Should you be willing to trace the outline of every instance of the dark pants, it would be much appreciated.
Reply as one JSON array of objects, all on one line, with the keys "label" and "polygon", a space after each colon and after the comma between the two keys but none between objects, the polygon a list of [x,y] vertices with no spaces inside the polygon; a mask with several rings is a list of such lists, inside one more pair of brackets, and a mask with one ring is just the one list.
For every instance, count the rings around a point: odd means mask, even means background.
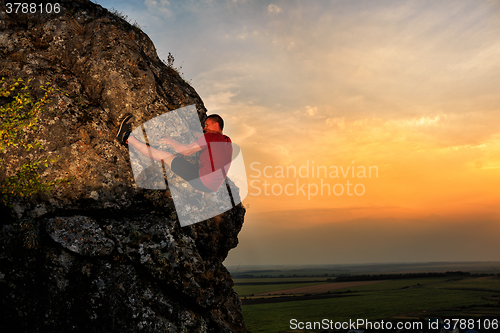
[{"label": "dark pants", "polygon": [[199,161],[195,164],[190,163],[181,156],[176,156],[171,163],[171,170],[176,174],[188,182],[191,186],[197,190],[207,193],[214,192],[206,187],[201,180],[199,174]]}]

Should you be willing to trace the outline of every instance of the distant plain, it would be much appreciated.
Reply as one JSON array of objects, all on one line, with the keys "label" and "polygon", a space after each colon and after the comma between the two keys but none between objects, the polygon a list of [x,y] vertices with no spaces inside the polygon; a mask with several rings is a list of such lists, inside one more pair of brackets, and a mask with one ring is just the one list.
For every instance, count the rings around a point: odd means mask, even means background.
[{"label": "distant plain", "polygon": [[[290,332],[290,320],[294,318],[300,321],[320,321],[324,319],[339,321],[362,319],[377,320],[418,320],[434,317],[450,316],[461,318],[479,318],[484,315],[500,316],[500,262],[475,262],[471,263],[419,263],[409,264],[403,263],[385,264],[309,266],[269,266],[229,268],[233,276],[235,284],[234,288],[242,300],[246,326],[252,332]],[[334,282],[337,276],[381,275],[386,274],[397,274],[388,280],[370,281]],[[411,274],[457,272],[471,272],[450,276],[411,278]],[[479,274],[491,274],[483,277]]]}]

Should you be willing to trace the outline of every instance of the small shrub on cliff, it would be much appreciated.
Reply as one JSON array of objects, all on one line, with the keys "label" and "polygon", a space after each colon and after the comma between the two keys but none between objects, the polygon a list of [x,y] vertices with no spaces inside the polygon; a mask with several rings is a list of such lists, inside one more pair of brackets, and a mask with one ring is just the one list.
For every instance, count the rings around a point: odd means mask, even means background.
[{"label": "small shrub on cliff", "polygon": [[137,32],[142,32],[142,27],[139,25],[137,21],[135,21],[132,23],[131,19],[129,19],[128,15],[127,15],[122,12],[117,10],[113,7],[109,12],[115,16],[127,22],[131,28],[135,30]]},{"label": "small shrub on cliff", "polygon": [[175,57],[169,52],[168,56],[167,57],[167,61],[163,60],[162,61],[167,67],[169,70],[179,75],[184,82],[190,85],[191,84],[191,80],[188,81],[184,76],[184,73],[180,71],[182,71],[182,64],[178,67],[174,67]]},{"label": "small shrub on cliff", "polygon": [[[25,83],[21,78],[7,83],[4,77],[0,81],[0,105],[0,123],[0,155],[4,153],[10,149],[20,149],[28,152],[33,149],[45,149],[39,140],[29,140],[27,134],[31,131],[37,131],[37,123],[44,106],[50,102],[50,96],[54,94],[55,88],[48,83],[39,87],[45,91],[44,96],[36,100],[32,99],[29,89],[29,81]],[[11,206],[14,197],[30,197],[38,193],[50,191],[57,184],[68,180],[62,179],[51,181],[44,181],[38,171],[43,165],[47,167],[56,160],[48,157],[30,160],[18,166],[8,176],[5,171],[7,161],[3,160],[0,156],[0,204]]]}]

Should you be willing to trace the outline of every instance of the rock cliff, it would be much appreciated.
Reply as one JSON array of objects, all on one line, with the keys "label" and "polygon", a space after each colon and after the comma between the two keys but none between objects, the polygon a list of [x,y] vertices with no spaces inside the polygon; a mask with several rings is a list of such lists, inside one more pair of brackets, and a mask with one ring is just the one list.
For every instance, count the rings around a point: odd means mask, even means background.
[{"label": "rock cliff", "polygon": [[[245,210],[241,204],[211,220],[180,228],[169,190],[144,190],[135,185],[127,149],[114,139],[122,117],[130,112],[138,124],[180,107],[195,104],[200,120],[206,118],[206,109],[196,91],[180,77],[176,70],[158,58],[154,45],[142,31],[117,15],[87,0],[73,1],[62,0],[59,14],[7,14],[5,5],[0,3],[0,76],[9,79],[31,79],[31,94],[38,99],[44,92],[36,87],[47,82],[58,89],[39,116],[36,129],[23,133],[31,140],[39,139],[45,149],[24,150],[12,146],[0,154],[3,161],[0,182],[4,181],[25,161],[47,157],[56,160],[37,170],[45,181],[68,179],[48,192],[28,197],[13,197],[11,206],[1,206],[0,257],[0,332],[245,332],[240,301],[232,289],[232,279],[222,263],[230,250],[238,244],[237,236],[242,226]],[[0,106],[9,101],[3,97]]]}]

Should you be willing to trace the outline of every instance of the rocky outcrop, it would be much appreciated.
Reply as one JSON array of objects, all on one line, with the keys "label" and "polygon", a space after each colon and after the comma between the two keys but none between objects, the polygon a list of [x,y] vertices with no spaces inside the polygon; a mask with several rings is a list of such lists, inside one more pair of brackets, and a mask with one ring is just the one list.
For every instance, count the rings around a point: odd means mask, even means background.
[{"label": "rocky outcrop", "polygon": [[9,176],[23,161],[46,157],[56,159],[39,170],[45,180],[70,179],[50,192],[27,198],[14,198],[12,207],[1,207],[0,256],[0,332],[63,332],[245,332],[239,299],[232,289],[233,281],[222,263],[230,250],[238,244],[237,236],[242,226],[245,209],[240,205],[210,220],[180,228],[169,190],[144,190],[135,185],[127,149],[114,139],[120,121],[126,113],[133,114],[136,122],[141,123],[174,109],[194,104],[201,121],[206,115],[206,109],[196,91],[181,78],[177,72],[158,58],[154,45],[142,31],[113,13],[87,0],[75,1],[59,1],[62,10],[57,14],[6,14],[4,6],[0,12],[0,77],[32,79],[32,94],[39,97],[44,92],[36,88],[47,81],[59,89],[40,116],[37,130],[26,133],[29,138],[41,140],[45,148],[26,151],[10,147],[0,156],[4,161],[0,182]]}]

